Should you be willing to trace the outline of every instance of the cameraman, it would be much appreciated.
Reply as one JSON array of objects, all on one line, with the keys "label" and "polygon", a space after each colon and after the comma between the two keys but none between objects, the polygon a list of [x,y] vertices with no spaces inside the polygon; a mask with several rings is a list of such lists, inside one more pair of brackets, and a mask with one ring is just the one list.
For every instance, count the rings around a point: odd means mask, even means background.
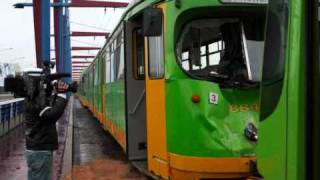
[{"label": "cameraman", "polygon": [[64,82],[59,80],[57,84],[54,89],[55,95],[48,98],[41,96],[39,88],[34,90],[34,98],[25,98],[26,108],[25,128],[26,142],[26,157],[28,168],[28,180],[52,180],[53,150],[58,149],[58,137],[56,127],[56,123],[63,113],[66,106],[67,105],[66,92],[68,89],[69,85]]}]

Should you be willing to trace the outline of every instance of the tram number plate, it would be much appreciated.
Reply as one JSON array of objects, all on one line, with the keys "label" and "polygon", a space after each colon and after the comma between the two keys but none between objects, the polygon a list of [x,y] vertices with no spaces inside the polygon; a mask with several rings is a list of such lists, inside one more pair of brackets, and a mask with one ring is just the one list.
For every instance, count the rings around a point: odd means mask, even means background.
[{"label": "tram number plate", "polygon": [[209,92],[209,103],[214,104],[218,104],[218,94],[216,93],[211,92],[210,94]]}]

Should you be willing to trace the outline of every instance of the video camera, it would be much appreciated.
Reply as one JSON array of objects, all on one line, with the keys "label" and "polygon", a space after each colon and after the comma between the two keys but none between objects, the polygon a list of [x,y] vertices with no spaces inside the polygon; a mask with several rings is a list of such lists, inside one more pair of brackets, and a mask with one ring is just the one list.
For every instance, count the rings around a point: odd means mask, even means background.
[{"label": "video camera", "polygon": [[[43,65],[42,71],[29,71],[25,72],[21,75],[15,76],[16,77],[11,76],[7,76],[4,80],[4,90],[7,91],[12,92],[14,93],[14,97],[22,97],[27,98],[31,100],[32,99],[40,94],[44,95],[47,98],[51,96],[55,85],[52,81],[67,77],[70,77],[70,74],[66,73],[51,73],[51,68],[55,67],[54,66],[54,62],[47,61],[49,62],[44,62]],[[74,82],[70,84],[69,83],[69,87],[67,91],[73,92],[73,93],[77,92],[77,84],[78,83]]]}]

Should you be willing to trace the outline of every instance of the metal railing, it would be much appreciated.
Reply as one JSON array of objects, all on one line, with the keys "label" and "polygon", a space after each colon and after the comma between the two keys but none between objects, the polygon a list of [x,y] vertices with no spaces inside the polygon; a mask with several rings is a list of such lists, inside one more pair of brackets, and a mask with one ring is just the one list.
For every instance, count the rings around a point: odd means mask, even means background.
[{"label": "metal railing", "polygon": [[19,125],[23,122],[24,114],[24,99],[22,98],[17,98],[19,99],[14,99],[6,101],[0,102],[0,137],[3,136]]}]

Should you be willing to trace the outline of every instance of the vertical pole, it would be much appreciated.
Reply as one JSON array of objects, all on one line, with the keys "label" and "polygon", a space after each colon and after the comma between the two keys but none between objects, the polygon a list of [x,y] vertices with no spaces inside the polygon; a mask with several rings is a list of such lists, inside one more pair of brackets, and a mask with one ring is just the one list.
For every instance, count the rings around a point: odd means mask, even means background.
[{"label": "vertical pole", "polygon": [[[64,44],[64,40],[63,42],[64,37],[63,24],[63,7],[61,6],[56,6],[58,7],[54,7],[54,28],[55,40],[55,44],[56,54],[55,52],[56,60],[56,71],[58,72],[62,72],[61,65],[62,67],[61,62],[63,62],[64,54],[63,50]],[[61,4],[65,1],[61,0],[54,0],[54,3],[61,3]]]},{"label": "vertical pole", "polygon": [[35,39],[36,57],[36,63],[38,68],[41,68],[42,57],[41,54],[42,53],[41,50],[41,25],[40,27],[41,21],[41,1],[39,0],[33,0],[33,4],[34,6],[33,10],[34,18],[34,25]]},{"label": "vertical pole", "polygon": [[48,61],[50,61],[50,0],[41,0],[41,14],[40,16],[41,20],[40,24],[41,28],[41,61],[42,63]]},{"label": "vertical pole", "polygon": [[[59,17],[59,23],[58,21],[59,29],[58,37],[59,41],[59,54],[58,58],[59,58],[58,64],[57,68],[58,66],[57,72],[59,73],[63,71],[62,66],[62,65],[64,61],[65,56],[64,55],[64,39],[65,35],[64,30],[64,24],[63,13],[65,8],[64,7],[60,7],[59,12],[58,19]],[[64,0],[57,0],[61,3],[64,3]]]},{"label": "vertical pole", "polygon": [[[67,8],[65,8],[64,21],[65,36],[64,40],[65,48],[64,47],[65,52],[64,56],[63,69],[65,73],[70,73],[70,75],[72,75],[71,58],[71,53],[70,36],[70,32],[69,15],[69,9]],[[66,81],[69,83],[71,83],[71,78],[66,78]]]}]

